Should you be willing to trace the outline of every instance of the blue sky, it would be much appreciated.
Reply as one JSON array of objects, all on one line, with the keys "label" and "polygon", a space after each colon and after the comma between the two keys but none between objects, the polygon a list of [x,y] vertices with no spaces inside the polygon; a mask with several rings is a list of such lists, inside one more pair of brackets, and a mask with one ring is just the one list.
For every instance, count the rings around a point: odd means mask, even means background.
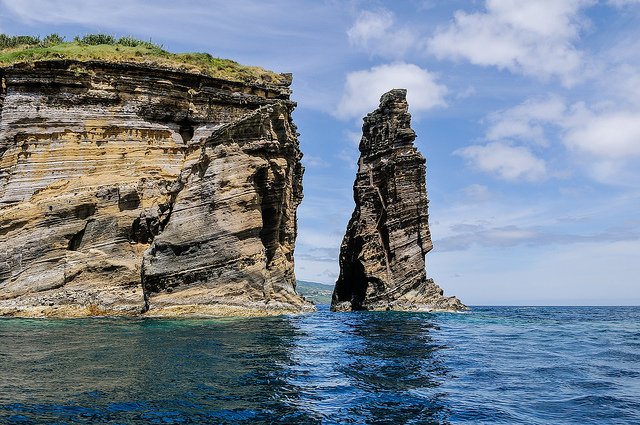
[{"label": "blue sky", "polygon": [[566,0],[390,1],[284,0],[278,1],[0,0],[0,31],[11,34],[47,34],[55,31],[67,36],[99,31],[154,40],[172,51],[207,51],[214,55],[294,74],[293,97],[299,104],[294,116],[305,156],[305,199],[299,210],[299,233],[296,251],[297,278],[333,284],[338,272],[338,248],[353,208],[352,185],[355,175],[362,116],[374,109],[381,94],[391,88],[407,88],[419,150],[426,156],[431,225],[435,248],[427,257],[427,271],[448,293],[457,295],[468,304],[640,304],[640,53],[640,0]]}]

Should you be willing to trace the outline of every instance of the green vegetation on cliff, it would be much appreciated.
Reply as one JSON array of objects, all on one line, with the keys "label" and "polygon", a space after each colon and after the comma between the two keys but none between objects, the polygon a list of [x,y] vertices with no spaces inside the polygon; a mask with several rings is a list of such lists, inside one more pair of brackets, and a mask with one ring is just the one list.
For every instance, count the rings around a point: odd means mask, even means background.
[{"label": "green vegetation on cliff", "polygon": [[73,41],[65,42],[64,38],[55,33],[42,38],[30,36],[8,36],[0,33],[0,66],[7,66],[15,64],[51,60],[71,60],[86,61],[97,60],[113,62],[128,62],[141,63],[183,71],[198,73],[228,80],[253,83],[284,83],[287,79],[279,74],[258,67],[242,65],[232,60],[217,58],[207,53],[172,53],[165,50],[160,45],[130,37],[117,38],[107,34],[92,34],[81,37],[76,37]]}]

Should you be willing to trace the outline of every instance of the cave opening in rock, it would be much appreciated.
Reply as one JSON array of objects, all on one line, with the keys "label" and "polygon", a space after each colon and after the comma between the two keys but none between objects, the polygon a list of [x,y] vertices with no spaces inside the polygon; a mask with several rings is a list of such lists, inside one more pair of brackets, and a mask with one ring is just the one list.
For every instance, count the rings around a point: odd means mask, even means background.
[{"label": "cave opening in rock", "polygon": [[279,235],[281,216],[279,209],[281,204],[279,204],[281,191],[275,181],[269,180],[269,168],[262,168],[254,175],[254,184],[260,196],[260,204],[262,223],[262,227],[259,233],[260,239],[265,249],[265,253],[267,264],[271,262],[279,245]]},{"label": "cave opening in rock", "polygon": [[260,232],[260,238],[266,250],[267,263],[271,262],[275,254],[277,244],[275,236],[277,227],[273,224],[276,222],[277,212],[275,208],[263,204],[261,209],[263,226]]},{"label": "cave opening in rock", "polygon": [[67,249],[71,251],[77,251],[79,248],[82,242],[83,237],[84,237],[86,226],[81,230],[73,235],[69,241]]},{"label": "cave opening in rock", "polygon": [[140,196],[137,191],[130,191],[132,192],[121,194],[123,193],[119,193],[118,206],[120,211],[130,210],[134,210],[138,208],[141,202]]},{"label": "cave opening in rock", "polygon": [[346,251],[350,254],[341,265],[341,278],[343,285],[336,286],[338,301],[351,301],[352,310],[361,310],[366,308],[363,305],[365,298],[368,285],[368,281],[366,276],[364,267],[359,257],[364,245],[364,241],[362,237],[356,237],[351,240],[351,246]]},{"label": "cave opening in rock", "polygon": [[179,133],[184,143],[188,142],[193,138],[194,134],[194,123],[186,119],[179,123],[180,127],[179,129]]}]

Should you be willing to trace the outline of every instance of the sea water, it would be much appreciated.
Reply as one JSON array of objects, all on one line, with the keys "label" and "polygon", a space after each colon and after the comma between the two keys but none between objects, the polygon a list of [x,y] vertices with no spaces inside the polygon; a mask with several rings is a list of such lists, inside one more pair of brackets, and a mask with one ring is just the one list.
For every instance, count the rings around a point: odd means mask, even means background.
[{"label": "sea water", "polygon": [[177,320],[100,318],[65,320],[0,319],[0,424],[68,423],[105,424],[330,424],[335,423],[426,424],[430,423],[545,424],[640,424],[640,307],[477,307],[466,313],[415,313],[381,312],[330,313],[325,305],[317,313],[267,318],[207,320]]}]

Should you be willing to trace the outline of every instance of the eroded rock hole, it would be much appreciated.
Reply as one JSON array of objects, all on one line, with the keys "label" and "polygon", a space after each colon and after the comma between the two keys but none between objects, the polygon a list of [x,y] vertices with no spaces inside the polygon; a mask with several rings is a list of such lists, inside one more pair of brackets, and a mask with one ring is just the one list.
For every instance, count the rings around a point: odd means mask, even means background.
[{"label": "eroded rock hole", "polygon": [[274,256],[279,245],[280,224],[282,217],[281,209],[282,185],[281,179],[276,176],[270,176],[270,170],[265,168],[258,171],[254,177],[254,184],[260,197],[260,203],[262,222],[262,228],[259,234],[260,238],[265,249],[267,263],[270,263]]},{"label": "eroded rock hole", "polygon": [[129,240],[133,243],[151,243],[159,231],[160,224],[157,217],[138,217],[133,221],[130,231]]},{"label": "eroded rock hole", "polygon": [[180,256],[184,254],[190,250],[192,246],[186,245],[167,245],[168,247],[172,252],[174,256]]},{"label": "eroded rock hole", "polygon": [[71,251],[77,251],[79,248],[82,242],[83,237],[84,237],[86,227],[81,230],[73,235],[68,244],[68,248],[67,249]]},{"label": "eroded rock hole", "polygon": [[182,121],[178,124],[180,124],[179,133],[184,143],[188,142],[193,138],[194,134],[194,124],[187,120]]},{"label": "eroded rock hole", "polygon": [[92,204],[83,204],[76,206],[74,209],[74,213],[75,217],[81,220],[83,220],[95,214],[96,210],[96,205]]},{"label": "eroded rock hole", "polygon": [[141,200],[137,191],[131,191],[131,192],[124,194],[124,196],[121,192],[119,199],[118,204],[120,211],[129,210],[133,210],[138,208]]},{"label": "eroded rock hole", "polygon": [[358,258],[363,248],[364,242],[362,237],[351,238],[351,247],[347,248],[348,256],[342,265],[342,281],[348,285],[340,285],[338,295],[339,301],[351,301],[352,310],[361,310],[365,308],[363,305],[365,298],[368,285],[368,281],[366,276],[364,267],[359,258]]},{"label": "eroded rock hole", "polygon": [[277,247],[277,238],[275,238],[276,230],[277,226],[273,226],[277,219],[277,213],[276,209],[270,206],[266,206],[263,204],[261,209],[263,226],[260,235],[261,240],[266,249],[267,262],[270,262],[275,254],[275,251]]}]

